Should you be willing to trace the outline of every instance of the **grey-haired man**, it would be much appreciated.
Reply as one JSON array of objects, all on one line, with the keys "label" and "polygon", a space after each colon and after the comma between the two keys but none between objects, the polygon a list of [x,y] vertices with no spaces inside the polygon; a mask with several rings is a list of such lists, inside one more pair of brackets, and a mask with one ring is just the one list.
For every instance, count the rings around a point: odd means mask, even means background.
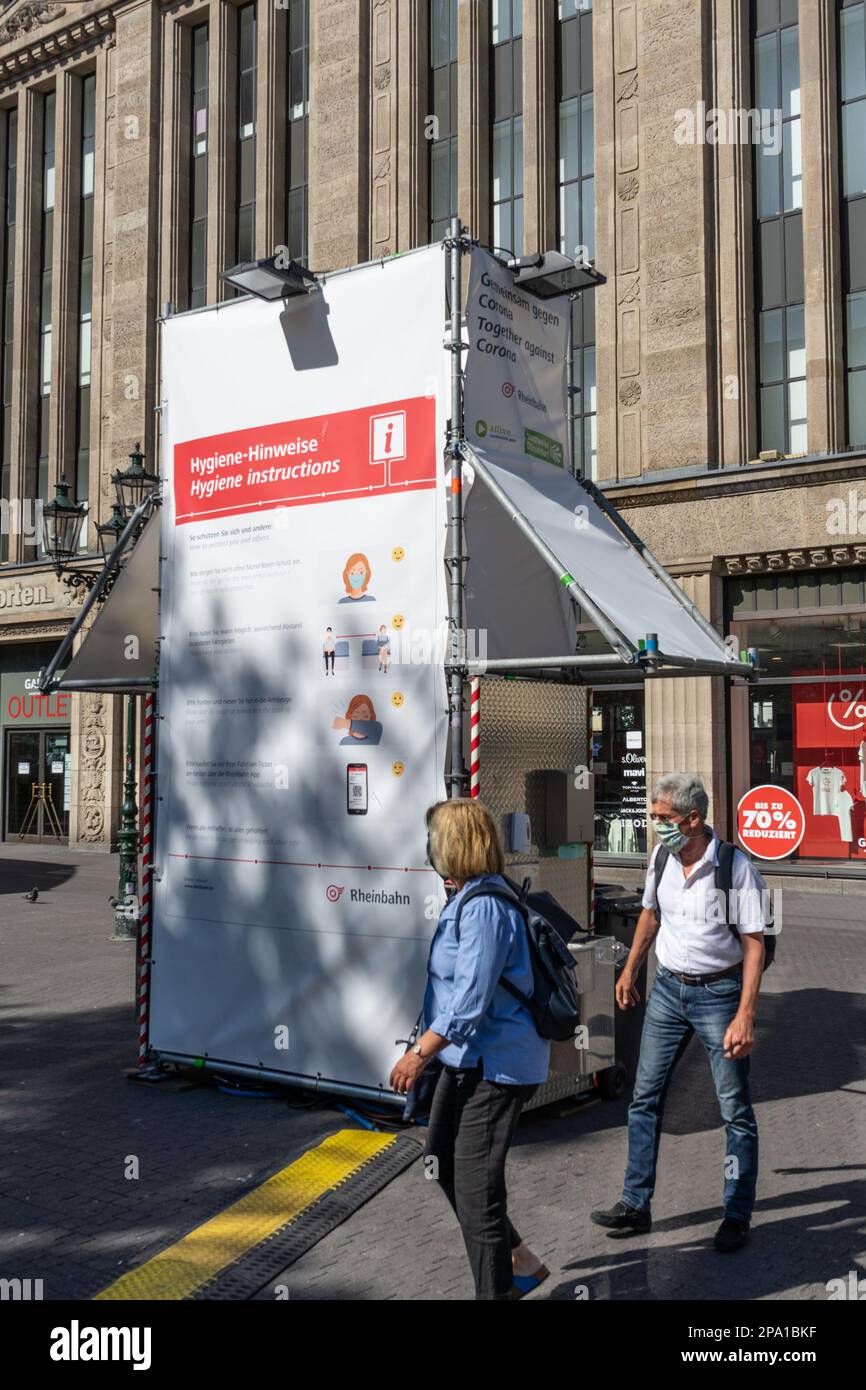
[{"label": "grey-haired man", "polygon": [[656,945],[657,971],[647,1005],[629,1122],[628,1163],[621,1199],[611,1208],[593,1210],[591,1219],[619,1236],[649,1231],[664,1104],[671,1076],[693,1034],[697,1034],[707,1051],[716,1092],[726,1130],[724,1218],[714,1238],[715,1249],[726,1254],[740,1248],[747,1239],[755,1196],[758,1167],[758,1135],[749,1086],[749,1056],[754,1044],[754,1020],[764,958],[764,882],[745,854],[737,849],[732,858],[730,903],[722,908],[714,884],[720,839],[706,822],[708,795],[698,775],[673,772],[659,779],[651,794],[651,818],[657,837],[669,856],[656,882],[657,844],[647,872],[643,905],[631,950],[616,986],[617,1005],[625,1010],[640,1002],[634,982],[654,940]]}]

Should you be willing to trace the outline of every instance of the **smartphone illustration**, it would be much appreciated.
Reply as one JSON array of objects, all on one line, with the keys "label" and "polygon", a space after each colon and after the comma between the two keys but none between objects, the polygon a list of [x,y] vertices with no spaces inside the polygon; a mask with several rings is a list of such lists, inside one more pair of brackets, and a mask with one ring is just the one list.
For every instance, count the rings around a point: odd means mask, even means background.
[{"label": "smartphone illustration", "polygon": [[368,766],[364,764],[349,764],[347,768],[347,812],[351,815],[366,815],[368,808]]}]

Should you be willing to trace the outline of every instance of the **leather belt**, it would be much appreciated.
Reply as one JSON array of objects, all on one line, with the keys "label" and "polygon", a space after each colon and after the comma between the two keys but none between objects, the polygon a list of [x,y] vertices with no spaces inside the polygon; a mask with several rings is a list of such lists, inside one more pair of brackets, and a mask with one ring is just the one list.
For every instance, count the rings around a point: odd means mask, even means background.
[{"label": "leather belt", "polygon": [[669,973],[682,982],[688,985],[700,985],[712,982],[731,975],[741,970],[742,961],[717,972],[700,975],[692,975],[670,970]]}]

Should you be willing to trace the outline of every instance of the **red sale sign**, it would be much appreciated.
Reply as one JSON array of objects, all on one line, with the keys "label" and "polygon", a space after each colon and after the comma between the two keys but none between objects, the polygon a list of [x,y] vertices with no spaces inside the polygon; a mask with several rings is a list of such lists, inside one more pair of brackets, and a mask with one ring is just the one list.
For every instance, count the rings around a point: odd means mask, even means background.
[{"label": "red sale sign", "polygon": [[769,860],[783,859],[798,849],[805,832],[805,816],[802,806],[795,796],[784,788],[772,785],[763,785],[748,791],[738,803],[737,828],[740,842],[749,852],[762,859]]}]

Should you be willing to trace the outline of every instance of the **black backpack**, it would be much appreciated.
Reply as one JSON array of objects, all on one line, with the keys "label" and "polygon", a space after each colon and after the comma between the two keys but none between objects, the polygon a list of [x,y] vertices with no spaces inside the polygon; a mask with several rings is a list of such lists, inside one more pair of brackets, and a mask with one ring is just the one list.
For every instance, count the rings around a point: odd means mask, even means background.
[{"label": "black backpack", "polygon": [[[728,895],[733,886],[733,862],[736,846],[729,842],[719,841],[715,871],[715,887],[722,896],[725,910],[725,919],[731,931],[740,940],[740,934],[736,926],[730,922],[729,903]],[[671,854],[665,846],[660,844],[655,858],[654,877],[655,910],[658,914],[658,885]],[[775,959],[776,939],[775,933],[764,930],[764,944],[765,952],[763,970],[769,969]]]},{"label": "black backpack", "polygon": [[[455,920],[455,932],[458,942],[460,938],[460,919],[466,904],[475,898],[485,896],[502,898],[517,909],[525,921],[534,983],[531,994],[526,995],[503,977],[498,983],[528,1009],[540,1036],[548,1041],[563,1041],[573,1038],[580,1022],[580,1013],[575,962],[562,935],[571,925],[575,932],[580,930],[577,923],[546,893],[530,894],[528,878],[519,890],[509,880],[507,888],[491,887],[481,884],[469,891],[460,903]],[[550,906],[551,920],[538,909]]]}]

